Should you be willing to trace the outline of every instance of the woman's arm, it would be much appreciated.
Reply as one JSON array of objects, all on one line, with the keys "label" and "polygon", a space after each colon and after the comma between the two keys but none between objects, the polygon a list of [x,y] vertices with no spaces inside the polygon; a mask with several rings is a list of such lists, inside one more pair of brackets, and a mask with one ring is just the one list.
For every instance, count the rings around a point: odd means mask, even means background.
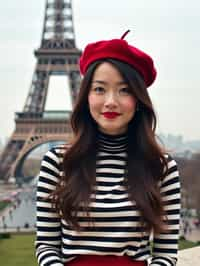
[{"label": "woman's arm", "polygon": [[164,209],[166,214],[167,221],[166,221],[168,232],[154,235],[153,244],[153,256],[152,261],[150,265],[153,266],[171,266],[176,265],[178,248],[179,233],[180,211],[180,185],[179,174],[175,160],[168,156],[168,172],[167,174],[161,183],[161,194],[164,205]]},{"label": "woman's arm", "polygon": [[37,234],[35,243],[36,249],[36,254],[39,266],[63,266],[61,258],[61,226],[59,213],[54,209],[52,207],[51,201],[49,198],[50,193],[56,189],[56,185],[59,181],[60,173],[60,162],[59,158],[54,149],[52,149],[46,153],[42,161],[38,182],[37,189],[37,215],[36,219],[37,229]]}]

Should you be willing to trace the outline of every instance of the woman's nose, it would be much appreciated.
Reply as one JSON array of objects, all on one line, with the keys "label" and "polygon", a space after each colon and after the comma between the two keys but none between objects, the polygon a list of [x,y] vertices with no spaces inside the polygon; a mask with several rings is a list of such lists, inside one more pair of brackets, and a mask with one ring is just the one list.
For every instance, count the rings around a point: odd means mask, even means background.
[{"label": "woman's nose", "polygon": [[117,98],[115,94],[113,93],[109,93],[111,94],[107,94],[105,98],[105,106],[110,106],[110,105],[112,106],[115,105],[113,106],[117,105]]}]

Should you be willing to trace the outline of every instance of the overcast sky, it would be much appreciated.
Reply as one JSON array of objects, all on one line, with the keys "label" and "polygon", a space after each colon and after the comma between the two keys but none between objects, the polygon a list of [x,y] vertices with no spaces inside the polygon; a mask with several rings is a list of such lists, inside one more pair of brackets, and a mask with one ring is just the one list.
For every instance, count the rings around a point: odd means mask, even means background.
[{"label": "overcast sky", "polygon": [[[128,42],[149,53],[154,59],[158,74],[156,81],[149,89],[158,117],[158,133],[182,135],[185,140],[200,139],[200,40],[199,28],[200,22],[200,0],[170,0],[166,1],[160,0],[125,0],[121,1],[111,0],[73,0],[75,30],[77,47],[83,49],[88,42],[119,37],[128,29],[132,30],[127,37]],[[44,14],[45,0],[13,0],[11,1],[2,1],[0,11],[0,134],[0,138],[9,137],[14,129],[14,112],[22,111],[30,86],[36,62],[33,51],[40,46]],[[60,88],[59,81],[55,87],[56,82],[52,80],[49,95],[55,95],[48,99],[50,108],[55,106],[70,108],[67,93],[67,88]],[[63,101],[63,95],[66,95],[66,105]]]}]

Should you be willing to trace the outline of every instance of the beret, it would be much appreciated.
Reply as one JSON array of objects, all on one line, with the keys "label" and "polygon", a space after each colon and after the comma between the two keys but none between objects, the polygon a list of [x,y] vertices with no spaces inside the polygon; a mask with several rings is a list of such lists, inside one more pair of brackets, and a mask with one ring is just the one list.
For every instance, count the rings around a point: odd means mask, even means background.
[{"label": "beret", "polygon": [[142,77],[147,87],[148,87],[154,82],[157,73],[154,64],[153,60],[148,54],[133,46],[129,45],[127,41],[123,39],[127,34],[130,30],[127,30],[120,39],[103,40],[88,44],[85,48],[80,58],[79,63],[80,71],[83,76],[86,72],[90,64],[97,60],[109,58],[116,59],[127,63],[137,71]]}]

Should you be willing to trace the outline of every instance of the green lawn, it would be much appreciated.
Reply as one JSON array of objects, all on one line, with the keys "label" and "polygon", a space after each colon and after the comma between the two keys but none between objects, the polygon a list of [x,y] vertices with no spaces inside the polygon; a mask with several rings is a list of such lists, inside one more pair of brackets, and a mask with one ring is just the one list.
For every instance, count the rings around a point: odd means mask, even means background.
[{"label": "green lawn", "polygon": [[0,239],[0,263],[1,265],[10,266],[38,266],[37,262],[35,258],[34,249],[34,235],[32,234],[17,235],[13,234],[10,239]]},{"label": "green lawn", "polygon": [[179,243],[179,250],[190,248],[200,245],[200,243],[198,242],[195,243],[195,242],[188,241],[184,240],[180,240]]},{"label": "green lawn", "polygon": [[[6,239],[0,239],[0,263],[1,265],[10,266],[37,266],[36,257],[35,259],[34,241],[35,235],[33,234],[12,234],[10,238]],[[184,240],[180,240],[179,245],[180,249],[190,248],[195,246],[198,244]]]}]

